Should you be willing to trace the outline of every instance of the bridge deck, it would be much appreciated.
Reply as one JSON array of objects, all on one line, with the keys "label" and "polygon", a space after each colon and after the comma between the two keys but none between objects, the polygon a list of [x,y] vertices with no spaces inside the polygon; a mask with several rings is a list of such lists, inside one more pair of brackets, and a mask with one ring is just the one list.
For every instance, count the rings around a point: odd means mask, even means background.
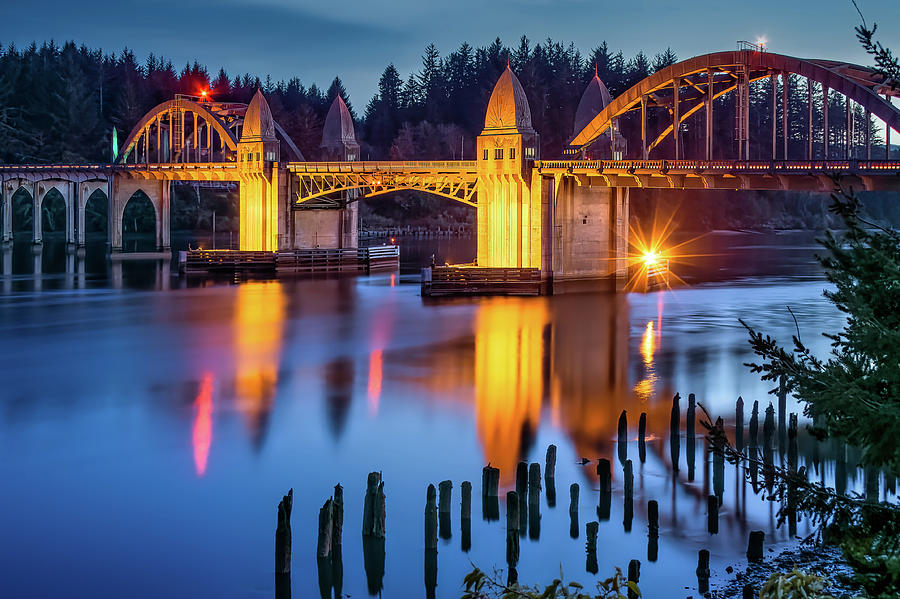
[{"label": "bridge deck", "polygon": [[345,162],[291,162],[287,164],[287,170],[296,173],[334,174],[341,173],[369,173],[440,174],[444,173],[477,175],[477,161],[450,161],[367,161]]}]

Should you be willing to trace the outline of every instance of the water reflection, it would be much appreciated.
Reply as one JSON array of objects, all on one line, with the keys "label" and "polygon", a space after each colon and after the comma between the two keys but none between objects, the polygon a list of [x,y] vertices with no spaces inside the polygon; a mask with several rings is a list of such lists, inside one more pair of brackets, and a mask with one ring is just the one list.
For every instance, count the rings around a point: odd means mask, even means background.
[{"label": "water reflection", "polygon": [[196,412],[192,435],[195,469],[198,476],[202,477],[205,473],[212,440],[213,383],[213,373],[205,373],[199,391],[194,403]]},{"label": "water reflection", "polygon": [[277,388],[285,319],[285,299],[281,283],[277,281],[247,282],[237,288],[233,321],[233,342],[235,373],[235,398],[237,409],[243,416],[254,446],[260,448],[264,439],[267,423]]},{"label": "water reflection", "polygon": [[543,356],[545,349],[544,332],[549,313],[544,297],[525,302],[510,298],[496,298],[480,304],[475,319],[475,405],[477,431],[483,447],[486,462],[500,469],[501,484],[505,486],[514,481],[516,463],[530,450],[539,422],[544,386]]}]

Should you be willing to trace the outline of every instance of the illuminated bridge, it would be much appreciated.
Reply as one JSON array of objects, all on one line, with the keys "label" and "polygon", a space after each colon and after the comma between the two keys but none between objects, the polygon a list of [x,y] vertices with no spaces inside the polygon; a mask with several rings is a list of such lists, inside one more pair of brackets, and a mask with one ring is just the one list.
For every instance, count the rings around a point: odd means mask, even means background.
[{"label": "illuminated bridge", "polygon": [[[303,248],[345,248],[357,246],[358,201],[401,190],[422,191],[475,207],[477,223],[477,266],[539,269],[541,278],[555,284],[602,279],[622,282],[627,268],[629,193],[632,188],[832,191],[837,181],[858,190],[900,190],[900,161],[889,161],[891,131],[900,131],[900,112],[889,100],[898,95],[874,69],[835,61],[798,59],[751,48],[700,56],[663,68],[613,99],[595,73],[577,108],[571,141],[561,160],[543,158],[524,90],[508,65],[501,75],[487,105],[484,129],[477,139],[476,161],[359,161],[359,146],[350,114],[340,96],[334,100],[324,124],[322,147],[326,162],[309,162],[275,120],[261,91],[246,105],[177,97],[150,110],[130,132],[115,163],[103,165],[0,165],[2,240],[12,238],[11,197],[23,188],[30,194],[35,216],[51,191],[64,197],[66,208],[66,242],[83,245],[87,202],[107,202],[111,251],[121,251],[124,208],[140,190],[150,199],[156,214],[157,247],[168,250],[171,181],[232,181],[240,185],[240,250],[272,251]],[[767,88],[771,119],[752,118],[754,95]],[[839,119],[820,107],[838,94],[846,113]],[[885,147],[873,145],[871,118],[884,124]],[[42,242],[41,218],[34,218],[33,242]]]}]

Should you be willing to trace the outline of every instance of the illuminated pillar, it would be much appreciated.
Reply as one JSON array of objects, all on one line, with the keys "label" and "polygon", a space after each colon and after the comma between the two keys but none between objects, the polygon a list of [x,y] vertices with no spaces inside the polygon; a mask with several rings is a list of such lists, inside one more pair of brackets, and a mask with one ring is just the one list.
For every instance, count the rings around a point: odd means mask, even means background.
[{"label": "illuminated pillar", "polygon": [[34,183],[32,188],[33,210],[33,238],[32,240],[34,244],[42,244],[42,214],[41,209],[42,203],[42,199],[41,195],[42,191],[42,186],[37,183]]},{"label": "illuminated pillar", "polygon": [[167,180],[160,181],[160,198],[159,202],[160,212],[158,221],[159,223],[158,231],[159,229],[158,248],[162,251],[169,251],[171,246],[170,235],[170,215],[171,193],[171,182]]}]

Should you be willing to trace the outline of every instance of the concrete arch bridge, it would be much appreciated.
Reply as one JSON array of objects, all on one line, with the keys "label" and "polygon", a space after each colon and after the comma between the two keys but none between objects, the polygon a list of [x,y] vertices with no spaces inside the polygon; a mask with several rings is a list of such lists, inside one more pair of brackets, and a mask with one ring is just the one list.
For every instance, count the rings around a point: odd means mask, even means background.
[{"label": "concrete arch bridge", "polygon": [[[110,246],[114,252],[122,249],[122,214],[139,189],[149,198],[155,209],[158,248],[169,248],[169,184],[173,181],[231,181],[240,183],[240,249],[270,251],[315,247],[345,248],[357,245],[358,200],[401,190],[423,191],[476,207],[478,267],[539,269],[541,279],[561,285],[601,279],[622,282],[627,268],[629,191],[634,188],[751,190],[768,189],[831,191],[835,178],[864,190],[900,190],[900,161],[887,159],[891,131],[900,131],[900,112],[889,100],[899,94],[873,69],[836,61],[800,59],[752,49],[714,53],[692,58],[655,72],[615,99],[595,73],[579,104],[569,147],[560,159],[543,160],[525,92],[509,66],[500,76],[485,111],[485,127],[477,139],[476,161],[362,162],[351,116],[340,96],[335,99],[326,117],[321,148],[328,161],[308,162],[274,119],[261,91],[248,104],[207,102],[181,96],[153,108],[134,126],[112,165],[0,165],[2,240],[11,240],[10,200],[22,187],[31,195],[36,215],[51,188],[65,197],[67,242],[83,244],[85,202],[99,190],[108,201]],[[765,120],[751,118],[753,94],[770,85],[771,113],[782,117]],[[859,111],[885,124],[886,147],[874,146],[870,126],[860,127]],[[845,99],[846,117],[837,120],[819,108],[820,97],[832,98],[835,93]],[[40,219],[35,218],[33,241],[41,242]],[[805,110],[804,128],[789,120]],[[735,102],[733,111],[720,110],[725,100]],[[685,144],[683,137],[690,128],[695,144]],[[808,100],[796,106],[800,89]],[[697,132],[703,131],[703,142],[698,151]]]}]

